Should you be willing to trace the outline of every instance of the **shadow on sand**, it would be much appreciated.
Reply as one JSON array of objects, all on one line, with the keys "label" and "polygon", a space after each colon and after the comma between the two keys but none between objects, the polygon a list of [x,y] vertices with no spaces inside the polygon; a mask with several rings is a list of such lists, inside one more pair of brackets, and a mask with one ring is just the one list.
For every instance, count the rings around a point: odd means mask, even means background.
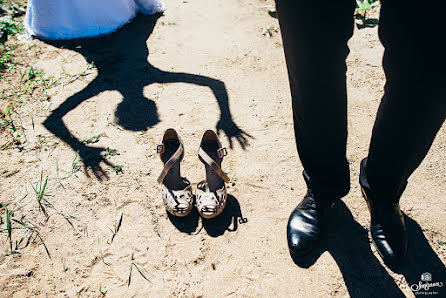
[{"label": "shadow on sand", "polygon": [[[440,282],[444,283],[442,287],[433,287],[429,290],[424,292],[438,292],[437,297],[446,297],[446,268],[425,237],[421,228],[415,220],[405,215],[405,219],[407,230],[409,236],[408,251],[408,257],[405,263],[401,267],[394,270],[396,273],[403,274],[408,285],[418,285],[421,280],[421,275],[424,273],[429,273],[432,275],[432,279],[431,283]],[[419,294],[425,295],[422,289]],[[427,283],[424,280],[423,283]]]},{"label": "shadow on sand", "polygon": [[82,90],[68,98],[58,107],[51,114],[44,122],[44,126],[57,137],[69,145],[74,151],[78,152],[84,163],[87,175],[89,167],[98,179],[107,178],[107,173],[101,165],[114,166],[101,155],[105,148],[90,147],[84,144],[72,135],[62,119],[68,113],[83,102],[106,90],[117,90],[123,97],[122,102],[116,107],[115,114],[118,124],[126,130],[135,131],[145,130],[160,122],[156,102],[143,96],[143,88],[153,83],[176,83],[180,82],[198,85],[210,88],[218,103],[220,110],[220,118],[216,128],[218,132],[224,131],[232,149],[234,139],[245,149],[251,136],[238,127],[233,120],[230,112],[227,92],[224,82],[213,78],[188,73],[174,72],[167,72],[159,69],[148,62],[149,51],[148,50],[147,41],[161,14],[149,16],[138,15],[133,21],[114,33],[106,36],[65,41],[45,41],[50,45],[75,51],[83,55],[87,62],[94,65],[98,72],[97,77]]},{"label": "shadow on sand", "polygon": [[[248,219],[243,217],[238,200],[232,195],[228,194],[226,206],[222,213],[218,216],[214,218],[210,219],[206,219],[202,218],[202,223],[204,228],[208,234],[212,237],[217,237],[223,235],[225,231],[234,232],[238,229],[238,224],[247,223]],[[232,223],[232,229],[230,227]]]},{"label": "shadow on sand", "polygon": [[[202,226],[211,237],[217,237],[223,235],[225,231],[234,232],[238,229],[238,225],[241,224],[246,223],[248,220],[242,216],[242,214],[238,200],[232,195],[228,194],[226,206],[220,215],[211,219],[206,219],[202,218]],[[197,209],[193,208],[190,214],[185,217],[176,217],[167,212],[169,219],[178,230],[184,233],[190,234],[195,233],[198,226],[199,216]],[[197,232],[201,231],[201,229]]]},{"label": "shadow on sand", "polygon": [[[350,297],[405,297],[395,282],[372,252],[368,235],[368,231],[355,221],[348,207],[341,200],[335,206],[330,219],[332,225],[328,226],[319,246],[307,256],[292,259],[301,268],[308,268],[314,264],[323,252],[328,251],[339,266],[349,293]],[[422,273],[431,272],[433,281],[446,281],[446,273],[444,265],[433,250],[424,236],[420,227],[414,220],[405,216],[409,238],[409,245],[408,258],[405,264],[394,272],[403,274],[409,287],[413,284],[418,284]],[[444,290],[444,288],[437,288],[432,290]]]}]

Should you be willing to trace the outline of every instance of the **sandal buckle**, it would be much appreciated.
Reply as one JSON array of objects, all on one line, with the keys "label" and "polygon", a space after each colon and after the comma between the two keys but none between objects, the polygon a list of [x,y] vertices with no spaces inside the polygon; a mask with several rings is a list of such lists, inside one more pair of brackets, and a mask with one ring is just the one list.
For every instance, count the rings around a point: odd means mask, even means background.
[{"label": "sandal buckle", "polygon": [[219,158],[222,158],[227,155],[227,149],[223,147],[224,148],[221,148],[217,150],[217,155],[218,153]]},{"label": "sandal buckle", "polygon": [[164,145],[162,144],[159,145],[158,144],[156,149],[158,154],[160,154],[164,153]]}]

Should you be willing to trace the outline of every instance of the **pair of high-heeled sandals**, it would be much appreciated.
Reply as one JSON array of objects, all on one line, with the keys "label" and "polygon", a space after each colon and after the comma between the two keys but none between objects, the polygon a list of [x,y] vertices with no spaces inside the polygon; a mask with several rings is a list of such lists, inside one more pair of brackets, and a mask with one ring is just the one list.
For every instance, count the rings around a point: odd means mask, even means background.
[{"label": "pair of high-heeled sandals", "polygon": [[[204,218],[211,218],[215,217],[221,213],[225,207],[227,198],[227,193],[225,183],[229,182],[229,177],[222,171],[221,164],[223,159],[227,154],[227,150],[221,144],[215,132],[211,130],[207,130],[203,135],[199,147],[198,156],[201,162],[205,165],[206,179],[198,183],[196,188],[195,205],[200,215]],[[169,129],[165,131],[161,144],[157,146],[157,150],[164,165],[164,167],[157,181],[161,184],[163,201],[168,212],[175,216],[182,217],[187,216],[193,208],[194,202],[194,197],[191,184],[186,178],[180,176],[180,164],[184,156],[184,146],[177,132],[173,129]]]}]

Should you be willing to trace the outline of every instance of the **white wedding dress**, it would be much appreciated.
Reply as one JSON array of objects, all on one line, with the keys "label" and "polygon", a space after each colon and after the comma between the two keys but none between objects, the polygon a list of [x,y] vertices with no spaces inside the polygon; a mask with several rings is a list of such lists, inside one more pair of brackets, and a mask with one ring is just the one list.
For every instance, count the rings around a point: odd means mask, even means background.
[{"label": "white wedding dress", "polygon": [[138,12],[146,14],[152,14],[163,12],[165,8],[161,0],[28,0],[27,9],[25,19],[25,28],[27,33],[41,39],[50,40],[57,40],[90,37],[106,34],[113,32],[132,20]]}]

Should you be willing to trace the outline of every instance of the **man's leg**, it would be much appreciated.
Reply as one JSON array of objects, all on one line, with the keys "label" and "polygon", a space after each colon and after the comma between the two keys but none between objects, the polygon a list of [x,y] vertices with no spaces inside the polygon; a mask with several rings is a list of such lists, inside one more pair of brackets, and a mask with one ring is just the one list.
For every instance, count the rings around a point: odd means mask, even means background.
[{"label": "man's leg", "polygon": [[[380,216],[372,216],[372,224],[385,235],[375,235],[372,228],[372,236],[381,254],[388,263],[400,263],[404,260],[407,238],[405,234],[404,221],[398,206],[399,199],[407,183],[407,179],[420,164],[427,153],[446,116],[446,65],[444,57],[446,50],[440,36],[446,36],[445,26],[439,22],[441,17],[435,16],[431,6],[399,1],[382,0],[379,34],[385,49],[383,60],[383,66],[386,76],[385,92],[380,105],[373,130],[368,159],[362,163],[362,178],[361,183],[372,204],[372,209],[381,208]],[[413,20],[412,26],[408,26],[407,20]],[[435,11],[445,11],[436,6]],[[378,214],[375,209],[372,213]]]},{"label": "man's leg", "polygon": [[301,0],[277,0],[276,4],[281,28],[291,90],[296,141],[299,155],[305,170],[311,179],[313,191],[317,194],[333,200],[337,200],[348,193],[350,187],[349,176],[349,168],[346,156],[347,122],[346,67],[345,60],[349,52],[347,43],[353,32],[353,13],[356,2],[351,0],[314,2]]},{"label": "man's leg", "polygon": [[[446,48],[442,39],[446,36],[445,24],[435,23],[436,16],[432,14],[432,8],[427,5],[413,5],[383,0],[380,21],[379,35],[385,49],[383,65],[387,81],[385,87],[385,92],[380,105],[373,130],[366,171],[369,182],[379,193],[379,197],[386,200],[398,199],[398,190],[403,188],[408,178],[423,160],[431,145],[446,116]],[[413,27],[408,27],[405,20],[415,20]]]},{"label": "man's leg", "polygon": [[301,0],[276,0],[276,4],[282,35],[291,91],[296,141],[298,152],[305,170],[304,177],[309,189],[309,193],[292,214],[288,226],[288,243],[292,254],[301,254],[310,250],[320,235],[320,225],[332,203],[346,195],[350,189],[349,167],[346,156],[347,122],[346,65],[345,60],[349,52],[347,42],[353,32],[353,14],[355,6],[354,0],[312,2]]}]

